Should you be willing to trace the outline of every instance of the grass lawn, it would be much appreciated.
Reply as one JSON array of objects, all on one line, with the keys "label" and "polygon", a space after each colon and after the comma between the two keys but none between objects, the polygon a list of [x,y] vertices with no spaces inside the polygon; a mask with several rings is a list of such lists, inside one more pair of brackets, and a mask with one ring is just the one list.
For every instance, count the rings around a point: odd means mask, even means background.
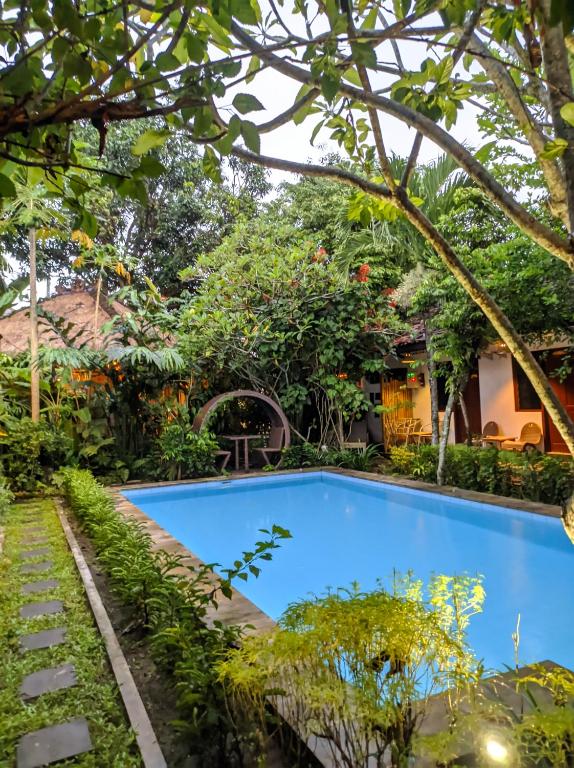
[{"label": "grass lawn", "polygon": [[[83,587],[58,519],[53,501],[36,499],[32,501],[13,505],[3,521],[5,536],[4,550],[0,559],[0,657],[2,664],[0,691],[0,766],[14,766],[16,745],[21,735],[83,715],[87,719],[94,750],[60,765],[130,768],[142,765],[135,741],[124,713],[119,693],[104,648],[85,597]],[[74,663],[78,684],[68,689],[45,694],[25,704],[20,700],[19,689],[25,674],[66,663]],[[49,649],[20,652],[18,638],[22,634],[63,626],[67,627],[67,642]],[[50,545],[49,557],[54,563],[53,569],[44,573],[20,574],[20,552]],[[64,613],[24,620],[18,616],[22,604],[60,598],[66,607]],[[26,543],[24,532],[26,516],[34,511],[39,513],[39,525],[46,529],[49,542],[38,544]],[[58,588],[35,594],[23,595],[20,588],[27,582],[55,578],[61,583]],[[46,558],[40,557],[28,562],[32,563]]]}]

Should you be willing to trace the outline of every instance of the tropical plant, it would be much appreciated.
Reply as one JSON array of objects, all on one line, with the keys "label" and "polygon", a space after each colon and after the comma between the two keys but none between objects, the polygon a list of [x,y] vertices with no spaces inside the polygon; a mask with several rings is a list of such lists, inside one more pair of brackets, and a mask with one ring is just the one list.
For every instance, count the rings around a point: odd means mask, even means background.
[{"label": "tropical plant", "polygon": [[319,442],[341,443],[344,439],[344,424],[366,412],[371,407],[358,383],[368,371],[382,370],[384,356],[390,349],[398,324],[386,296],[369,282],[367,264],[355,280],[347,281],[332,262],[326,251],[302,236],[294,225],[281,223],[275,216],[242,222],[218,249],[200,259],[188,275],[196,281],[197,289],[182,311],[178,347],[194,373],[196,399],[200,402],[210,388],[219,391],[244,387],[264,391],[280,402],[296,431],[309,430]]},{"label": "tropical plant", "polygon": [[457,706],[464,691],[482,674],[465,640],[469,619],[482,609],[484,594],[480,580],[463,577],[434,576],[425,597],[422,583],[409,576],[403,578],[397,575],[389,590],[381,586],[369,593],[360,592],[357,587],[294,603],[284,613],[278,630],[245,639],[238,651],[232,652],[217,666],[231,704],[237,711],[258,711],[262,720],[261,735],[265,733],[267,702],[280,711],[304,740],[318,733],[322,735],[334,766],[361,767],[369,765],[403,767],[414,752],[415,737],[432,694],[449,687],[451,737],[456,740]]},{"label": "tropical plant", "polygon": [[195,432],[189,422],[182,420],[165,423],[158,441],[162,462],[166,467],[169,480],[196,477],[202,477],[215,474],[215,458],[218,446],[215,436],[206,430]]}]

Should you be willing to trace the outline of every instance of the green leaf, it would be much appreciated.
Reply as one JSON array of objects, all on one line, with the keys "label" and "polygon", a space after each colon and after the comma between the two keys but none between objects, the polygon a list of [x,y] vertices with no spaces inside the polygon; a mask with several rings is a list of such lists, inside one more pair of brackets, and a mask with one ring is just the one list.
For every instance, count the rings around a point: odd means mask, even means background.
[{"label": "green leaf", "polygon": [[249,149],[256,154],[260,154],[260,137],[256,125],[249,121],[241,121],[241,135],[243,138],[248,149]]},{"label": "green leaf", "polygon": [[265,109],[259,100],[251,94],[241,93],[236,95],[233,101],[233,106],[242,114],[246,114],[250,112],[257,111]]},{"label": "green leaf", "polygon": [[206,145],[206,147],[202,163],[204,172],[213,181],[217,183],[221,183],[222,179],[219,159],[212,147]]},{"label": "green leaf", "polygon": [[376,53],[373,47],[367,43],[352,43],[351,45],[352,59],[358,64],[366,66],[368,68],[374,68],[377,63]]},{"label": "green leaf", "polygon": [[153,178],[158,177],[167,172],[166,169],[157,158],[150,156],[144,156],[141,160],[138,169],[137,169],[142,175]]},{"label": "green leaf", "polygon": [[145,154],[150,150],[156,147],[163,146],[170,133],[169,130],[150,129],[139,136],[132,148],[132,153],[137,156]]},{"label": "green leaf", "polygon": [[569,102],[561,107],[560,113],[564,121],[568,123],[574,127],[574,102]]},{"label": "green leaf", "polygon": [[492,151],[497,145],[497,141],[492,141],[485,144],[475,153],[475,157],[480,163],[484,164],[488,161]]},{"label": "green leaf", "polygon": [[10,178],[3,174],[0,174],[0,197],[5,198],[11,198],[16,197],[17,193],[16,188],[14,184]]},{"label": "green leaf", "polygon": [[544,150],[540,155],[541,158],[548,159],[555,159],[562,156],[565,151],[568,147],[568,143],[565,139],[557,138],[546,143]]}]

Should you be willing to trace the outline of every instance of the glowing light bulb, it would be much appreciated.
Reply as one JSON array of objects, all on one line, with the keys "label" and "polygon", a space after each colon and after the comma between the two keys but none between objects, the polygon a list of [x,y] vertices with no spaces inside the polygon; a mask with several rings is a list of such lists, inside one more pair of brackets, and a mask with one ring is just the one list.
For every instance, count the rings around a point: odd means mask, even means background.
[{"label": "glowing light bulb", "polygon": [[491,737],[487,739],[485,747],[487,755],[493,762],[500,764],[506,763],[509,756],[509,751],[507,747],[495,738]]}]

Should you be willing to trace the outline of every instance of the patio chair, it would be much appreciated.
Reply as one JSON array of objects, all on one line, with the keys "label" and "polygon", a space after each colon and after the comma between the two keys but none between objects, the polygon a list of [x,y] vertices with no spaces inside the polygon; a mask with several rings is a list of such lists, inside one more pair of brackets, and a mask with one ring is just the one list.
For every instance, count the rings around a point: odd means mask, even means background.
[{"label": "patio chair", "polygon": [[265,460],[265,464],[271,464],[270,456],[278,453],[280,457],[283,446],[285,431],[283,427],[271,427],[270,434],[266,446],[261,448],[256,448],[255,451],[260,452]]},{"label": "patio chair", "polygon": [[501,447],[503,450],[507,450],[523,452],[528,449],[536,449],[542,437],[542,430],[537,424],[530,422],[522,427],[520,436],[518,440],[512,440],[504,441]]},{"label": "patio chair", "polygon": [[493,421],[489,421],[484,425],[480,441],[483,447],[487,447],[488,445],[492,445],[492,442],[489,442],[488,438],[491,436],[497,436],[499,433],[499,428],[497,423]]},{"label": "patio chair", "polygon": [[221,449],[215,452],[215,457],[222,458],[222,462],[219,470],[225,470],[230,459],[231,455],[231,451]]}]

